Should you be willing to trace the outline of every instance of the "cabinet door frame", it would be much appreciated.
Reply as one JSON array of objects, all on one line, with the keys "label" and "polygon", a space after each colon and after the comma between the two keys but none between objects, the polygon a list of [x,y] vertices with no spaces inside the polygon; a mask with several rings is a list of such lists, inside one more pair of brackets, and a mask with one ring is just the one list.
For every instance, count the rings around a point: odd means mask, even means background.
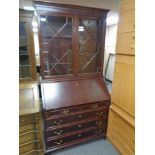
[{"label": "cabinet door frame", "polygon": [[41,15],[46,16],[46,15],[48,16],[63,17],[68,17],[72,19],[72,62],[71,60],[72,64],[71,66],[73,70],[72,74],[68,75],[67,74],[65,75],[55,75],[45,78],[44,73],[44,68],[42,66],[44,61],[43,60],[44,55],[43,57],[42,39],[42,34],[40,28],[39,31],[39,42],[40,54],[41,70],[41,75],[43,78],[43,79],[47,80],[51,79],[54,80],[59,79],[72,78],[75,76],[75,51],[74,53],[75,49],[75,39],[74,35],[75,27],[74,29],[75,25],[74,27],[75,21],[75,19],[73,14],[66,13],[62,13],[48,12],[39,12],[39,16],[43,16]]},{"label": "cabinet door frame", "polygon": [[37,80],[36,69],[35,51],[34,50],[34,41],[32,28],[32,24],[33,12],[31,11],[25,11],[21,9],[20,8],[19,15],[19,22],[26,22],[27,26],[27,30],[26,28],[28,41],[27,43],[28,45],[27,44],[28,48],[28,52],[30,67],[30,77],[24,78],[19,78],[19,81],[20,83],[25,82],[30,82],[35,81]]},{"label": "cabinet door frame", "polygon": [[[78,63],[79,61],[77,60],[77,68],[76,67],[77,77],[85,78],[83,77],[87,78],[92,77],[96,77],[100,76],[101,77],[103,76],[103,72],[104,56],[105,36],[106,24],[105,20],[106,16],[103,14],[104,15],[100,14],[94,14],[88,17],[86,14],[79,14],[81,15],[77,15],[77,20],[76,31],[77,33],[76,38],[76,42],[77,46],[78,46],[79,38],[78,31],[79,23],[79,19],[80,17],[85,18],[100,20],[101,24],[99,32],[100,31],[98,38],[99,37],[100,37],[98,42],[99,46],[100,61],[101,65],[100,63],[100,69],[101,71],[100,72],[84,73],[78,73]],[[77,58],[78,60],[78,47],[76,49],[76,55],[77,53],[76,60]]]},{"label": "cabinet door frame", "polygon": [[[59,15],[64,16],[69,15],[67,16],[72,16],[72,26],[73,24],[72,30],[73,34],[71,35],[73,36],[72,40],[73,46],[72,44],[73,54],[73,69],[74,71],[72,75],[74,76],[62,75],[61,77],[57,76],[51,76],[51,78],[44,78],[42,71],[41,71],[43,79],[41,80],[46,81],[46,80],[55,81],[70,80],[88,78],[94,78],[103,77],[103,73],[104,55],[105,40],[106,26],[106,17],[109,10],[104,9],[100,9],[85,7],[80,6],[64,5],[52,3],[49,3],[35,2],[35,5],[38,15],[45,14]],[[100,49],[101,68],[101,72],[88,73],[84,74],[79,74],[78,71],[78,57],[77,59],[78,53],[78,18],[81,16],[88,17],[88,16],[91,18],[96,18],[100,20],[102,24],[100,30],[100,42],[99,45],[100,43],[99,51]],[[42,42],[41,38],[40,29],[39,31],[39,40],[40,48]],[[42,64],[42,57],[40,53],[41,66]]]}]

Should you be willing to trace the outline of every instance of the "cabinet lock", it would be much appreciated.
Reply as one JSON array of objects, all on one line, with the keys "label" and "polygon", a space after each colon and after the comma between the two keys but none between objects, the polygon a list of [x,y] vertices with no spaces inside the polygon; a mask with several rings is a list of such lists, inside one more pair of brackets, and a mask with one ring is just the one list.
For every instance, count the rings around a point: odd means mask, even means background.
[{"label": "cabinet lock", "polygon": [[81,113],[80,115],[78,115],[79,118],[83,118],[82,117]]},{"label": "cabinet lock", "polygon": [[60,112],[65,115],[69,113],[69,109],[65,109]]},{"label": "cabinet lock", "polygon": [[99,106],[95,104],[93,105],[91,105],[92,110],[93,109],[95,109]]}]

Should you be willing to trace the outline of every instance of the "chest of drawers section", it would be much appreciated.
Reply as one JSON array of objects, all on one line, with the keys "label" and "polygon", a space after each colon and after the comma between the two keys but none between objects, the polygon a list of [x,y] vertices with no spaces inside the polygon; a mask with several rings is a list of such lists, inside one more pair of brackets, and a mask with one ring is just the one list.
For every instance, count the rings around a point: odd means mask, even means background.
[{"label": "chest of drawers section", "polygon": [[44,150],[43,149],[41,133],[40,115],[40,114],[36,113],[38,114],[33,114],[23,115],[19,117],[19,154],[22,155],[43,155]]},{"label": "chest of drawers section", "polygon": [[75,144],[89,140],[101,137],[105,138],[107,127],[107,119],[108,115],[109,103],[107,102],[98,102],[96,103],[92,103],[81,105],[51,110],[44,111],[45,129],[45,131],[46,153]]}]

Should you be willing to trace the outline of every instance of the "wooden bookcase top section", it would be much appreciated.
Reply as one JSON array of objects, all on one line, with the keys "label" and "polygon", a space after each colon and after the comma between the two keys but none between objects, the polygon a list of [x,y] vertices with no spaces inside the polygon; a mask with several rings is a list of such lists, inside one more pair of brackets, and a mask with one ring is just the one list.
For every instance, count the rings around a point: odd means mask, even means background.
[{"label": "wooden bookcase top section", "polygon": [[98,78],[103,76],[104,45],[105,43],[106,19],[107,14],[109,10],[72,5],[52,3],[49,1],[35,1],[35,7],[39,17],[40,17],[39,37],[40,51],[41,75],[43,80],[62,81],[68,79],[73,79],[75,80],[81,78],[90,78],[94,77]]},{"label": "wooden bookcase top section", "polygon": [[[37,10],[41,10],[48,11],[48,8],[52,8],[52,7],[56,9],[57,7],[60,13],[60,7],[64,13],[65,9],[66,10],[72,11],[77,13],[79,14],[83,12],[88,12],[92,13],[94,11],[96,13],[105,13],[107,14],[109,10],[107,9],[97,8],[82,6],[77,5],[63,4],[58,3],[50,1],[51,0],[34,0],[35,5],[37,8]],[[58,10],[53,10],[56,11]]]},{"label": "wooden bookcase top section", "polygon": [[55,109],[64,107],[69,106],[67,107],[72,106],[79,105],[89,103],[104,101],[110,100],[110,97],[107,89],[102,79],[98,78],[99,79],[87,79],[72,81],[55,82],[51,83],[52,82],[46,82],[42,83],[42,90],[44,98],[43,99],[43,106],[44,110]]}]

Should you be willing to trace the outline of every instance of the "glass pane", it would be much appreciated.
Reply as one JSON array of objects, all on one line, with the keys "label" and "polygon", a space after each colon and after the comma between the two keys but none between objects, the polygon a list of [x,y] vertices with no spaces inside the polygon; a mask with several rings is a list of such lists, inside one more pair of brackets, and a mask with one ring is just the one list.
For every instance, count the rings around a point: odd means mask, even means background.
[{"label": "glass pane", "polygon": [[62,75],[71,74],[73,73],[72,64],[72,56],[73,58],[72,49],[72,18],[68,17],[62,17],[56,16],[58,17],[52,16],[41,16],[41,23],[40,28],[42,36],[42,54],[43,60],[42,64],[44,77],[49,77],[57,75]]},{"label": "glass pane", "polygon": [[101,24],[99,20],[95,19],[91,19],[83,18],[81,17],[79,20],[78,34],[79,34],[78,42],[79,46],[78,51],[78,72],[81,73],[88,73],[101,72],[101,65],[100,54],[101,54],[99,50],[99,29]]},{"label": "glass pane", "polygon": [[26,22],[20,22],[19,25],[19,78],[25,78],[30,77],[30,65],[28,53],[28,43],[26,29]]}]

